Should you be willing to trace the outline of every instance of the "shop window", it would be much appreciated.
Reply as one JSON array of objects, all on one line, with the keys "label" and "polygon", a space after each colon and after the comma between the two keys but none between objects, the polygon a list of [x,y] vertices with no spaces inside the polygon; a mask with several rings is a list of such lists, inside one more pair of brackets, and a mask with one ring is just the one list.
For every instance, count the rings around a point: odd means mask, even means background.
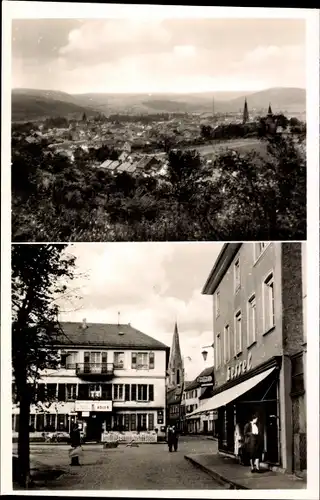
[{"label": "shop window", "polygon": [[234,264],[234,286],[235,292],[238,291],[241,285],[240,274],[240,260],[241,259],[237,258]]},{"label": "shop window", "polygon": [[242,318],[241,311],[238,311],[235,315],[235,325],[234,346],[234,354],[237,355],[242,352]]},{"label": "shop window", "polygon": [[114,368],[119,369],[123,369],[124,367],[124,352],[115,352],[114,355]]},{"label": "shop window", "polygon": [[264,323],[264,332],[266,332],[273,328],[275,324],[274,296],[274,278],[273,273],[270,273],[263,283],[263,291]]},{"label": "shop window", "polygon": [[147,401],[148,399],[148,386],[145,384],[138,384],[137,399],[137,401]]},{"label": "shop window", "polygon": [[247,342],[248,346],[249,346],[256,341],[256,299],[255,295],[253,295],[249,298],[248,303],[248,322],[247,333],[248,337],[247,338]]},{"label": "shop window", "polygon": [[220,313],[220,291],[217,291],[215,295],[215,312],[216,318],[219,317]]},{"label": "shop window", "polygon": [[116,401],[122,401],[124,397],[123,386],[123,384],[114,384],[113,387],[113,399]]},{"label": "shop window", "polygon": [[224,361],[227,362],[230,360],[231,354],[231,344],[230,333],[230,329],[229,325],[226,325],[224,329]]},{"label": "shop window", "polygon": [[149,413],[148,416],[148,430],[150,431],[154,430],[154,415],[153,413]]}]

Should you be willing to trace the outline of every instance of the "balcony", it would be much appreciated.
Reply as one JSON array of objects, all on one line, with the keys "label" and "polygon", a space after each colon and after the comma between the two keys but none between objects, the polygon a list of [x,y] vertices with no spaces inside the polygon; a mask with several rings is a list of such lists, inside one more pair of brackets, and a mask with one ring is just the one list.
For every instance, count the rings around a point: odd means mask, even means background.
[{"label": "balcony", "polygon": [[113,363],[76,363],[76,375],[84,379],[85,378],[92,380],[93,379],[104,379],[111,378],[114,373],[114,367]]}]

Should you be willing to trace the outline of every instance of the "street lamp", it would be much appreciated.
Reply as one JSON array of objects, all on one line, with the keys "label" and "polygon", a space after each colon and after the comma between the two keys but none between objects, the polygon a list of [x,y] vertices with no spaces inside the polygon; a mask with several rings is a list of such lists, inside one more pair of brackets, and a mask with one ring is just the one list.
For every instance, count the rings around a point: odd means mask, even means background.
[{"label": "street lamp", "polygon": [[203,350],[201,354],[202,354],[204,361],[208,360],[207,359],[208,351],[205,349],[210,348],[214,348],[214,342],[213,344],[206,346],[205,346],[202,348]]}]

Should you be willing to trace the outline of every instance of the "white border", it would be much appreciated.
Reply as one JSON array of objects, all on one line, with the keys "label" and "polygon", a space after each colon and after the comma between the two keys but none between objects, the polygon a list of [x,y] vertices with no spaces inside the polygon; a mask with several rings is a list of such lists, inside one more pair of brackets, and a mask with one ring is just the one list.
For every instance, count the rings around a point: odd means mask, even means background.
[{"label": "white border", "polygon": [[[319,266],[319,133],[319,10],[290,9],[174,6],[83,4],[63,3],[29,2],[3,2],[2,44],[3,48],[2,67],[3,82],[2,107],[2,194],[2,222],[1,257],[2,261],[1,302],[2,321],[1,352],[2,408],[11,407],[11,365],[10,361],[11,345],[10,320],[11,314],[10,291],[10,249],[11,229],[10,208],[11,204],[10,187],[10,131],[11,117],[10,102],[11,84],[10,57],[11,35],[11,18],[95,18],[112,17],[116,18],[135,17],[208,18],[279,18],[293,19],[304,18],[307,22],[307,116],[308,126],[307,149],[308,171],[308,242],[307,246],[308,266],[308,352],[307,372],[308,414],[308,486],[306,490],[275,490],[229,491],[221,490],[211,491],[205,490],[183,491],[63,491],[32,491],[33,496],[42,495],[51,496],[61,494],[65,496],[139,497],[170,498],[174,497],[193,498],[281,498],[317,499],[319,491],[319,331],[317,327],[319,315],[319,290],[318,286]],[[12,494],[10,449],[11,449],[11,419],[10,412],[1,411],[1,493]],[[29,496],[30,491],[13,493]]]}]

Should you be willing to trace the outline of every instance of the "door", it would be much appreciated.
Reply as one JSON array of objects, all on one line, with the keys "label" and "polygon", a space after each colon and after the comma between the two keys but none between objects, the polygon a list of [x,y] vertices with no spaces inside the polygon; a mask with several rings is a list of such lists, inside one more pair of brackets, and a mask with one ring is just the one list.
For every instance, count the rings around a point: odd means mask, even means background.
[{"label": "door", "polygon": [[102,427],[102,418],[103,418],[101,414],[92,413],[88,419],[87,421],[86,434],[86,441],[92,441],[99,442],[101,441]]},{"label": "door", "polygon": [[208,421],[205,421],[203,422],[204,426],[203,430],[204,434],[207,434],[208,432]]}]

